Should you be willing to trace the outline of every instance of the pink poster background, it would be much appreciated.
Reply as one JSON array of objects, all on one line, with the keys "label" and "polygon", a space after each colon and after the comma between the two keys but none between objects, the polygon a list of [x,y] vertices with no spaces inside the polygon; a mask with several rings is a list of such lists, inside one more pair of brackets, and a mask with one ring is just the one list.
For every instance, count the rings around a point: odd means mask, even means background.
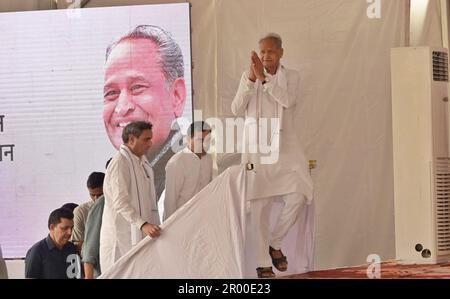
[{"label": "pink poster background", "polygon": [[0,144],[14,144],[14,162],[4,155],[0,165],[0,243],[5,258],[24,257],[29,247],[46,236],[48,215],[53,210],[68,202],[81,203],[89,200],[86,184],[87,176],[94,171],[104,171],[105,163],[115,152],[106,134],[102,118],[103,106],[103,83],[105,52],[107,45],[116,38],[137,25],[157,25],[170,32],[181,48],[184,60],[187,97],[183,116],[190,121],[192,113],[189,4],[151,5],[85,9],[70,12],[66,10],[12,13],[0,13],[0,115],[5,115],[3,122],[3,132],[0,131]]}]

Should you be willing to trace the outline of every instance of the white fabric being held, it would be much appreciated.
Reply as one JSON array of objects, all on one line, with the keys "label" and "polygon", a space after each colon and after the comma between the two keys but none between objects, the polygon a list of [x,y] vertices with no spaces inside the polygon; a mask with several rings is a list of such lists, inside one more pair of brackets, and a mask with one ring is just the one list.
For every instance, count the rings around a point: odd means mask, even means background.
[{"label": "white fabric being held", "polygon": [[220,176],[214,180],[184,205],[175,211],[172,216],[161,225],[163,233],[156,239],[146,237],[106,271],[102,271],[100,278],[174,278],[195,279],[244,278],[245,228],[245,202],[246,170],[240,166],[235,166],[228,169]]},{"label": "white fabric being held", "polygon": [[[99,278],[162,278],[205,279],[223,278],[228,279],[255,278],[255,249],[252,240],[252,231],[248,222],[250,217],[246,212],[246,201],[253,199],[247,197],[246,185],[247,176],[252,171],[247,171],[241,166],[233,166],[226,170],[178,210],[160,226],[164,232],[158,239],[145,238],[117,261],[112,267],[102,273]],[[309,217],[315,214],[303,208],[302,214],[298,216],[297,223],[284,240],[284,248],[289,257],[289,270],[283,274],[304,273],[312,270],[312,255],[314,242],[310,239],[313,235],[313,220]],[[276,203],[272,211],[274,217],[281,211]],[[307,208],[313,208],[314,203]]]}]

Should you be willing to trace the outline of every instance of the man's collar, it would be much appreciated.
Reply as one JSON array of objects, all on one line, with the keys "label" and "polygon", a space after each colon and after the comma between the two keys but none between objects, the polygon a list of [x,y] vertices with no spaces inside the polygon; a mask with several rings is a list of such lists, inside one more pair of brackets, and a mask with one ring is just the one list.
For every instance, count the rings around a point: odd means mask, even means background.
[{"label": "man's collar", "polygon": [[54,250],[52,249],[56,248],[56,246],[52,239],[51,238],[50,234],[49,233],[45,240],[46,243],[49,250]]},{"label": "man's collar", "polygon": [[127,145],[123,144],[119,147],[128,153],[132,159],[134,159],[138,162],[139,162],[143,163],[147,161],[146,157],[144,155],[140,157],[136,156]]},{"label": "man's collar", "polygon": [[103,194],[97,198],[93,203],[95,204],[98,200],[104,198],[104,194]]},{"label": "man's collar", "polygon": [[186,146],[183,150],[183,152],[191,155],[196,157],[197,159],[201,159],[200,157],[189,148],[189,146]]},{"label": "man's collar", "polygon": [[280,69],[281,71],[283,67],[284,68],[280,62],[279,65],[278,65],[276,73],[274,75],[270,74],[264,67],[264,72],[265,76],[273,77],[278,75],[280,73]]}]

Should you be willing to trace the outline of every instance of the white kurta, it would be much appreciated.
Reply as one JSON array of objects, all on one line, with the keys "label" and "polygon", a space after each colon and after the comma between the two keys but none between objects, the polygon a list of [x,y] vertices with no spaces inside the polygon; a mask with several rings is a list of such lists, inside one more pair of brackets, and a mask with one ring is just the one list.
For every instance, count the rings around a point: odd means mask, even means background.
[{"label": "white kurta", "polygon": [[[232,111],[236,116],[245,114],[245,128],[243,144],[246,150],[242,156],[242,163],[254,163],[255,171],[248,175],[249,191],[249,198],[263,198],[292,193],[300,193],[306,195],[308,205],[313,198],[313,184],[309,173],[308,164],[298,139],[295,122],[295,106],[299,102],[300,90],[300,75],[297,71],[288,69],[280,66],[275,75],[266,74],[267,83],[263,85],[259,80],[253,82],[248,79],[248,73],[244,72],[241,78],[240,85],[231,107]],[[249,139],[249,129],[259,126],[261,133],[262,118],[280,118],[280,125],[271,129],[267,134],[267,138],[271,147],[271,152],[275,157],[278,153],[277,163],[267,164],[261,159],[268,159],[269,155],[260,152],[254,153],[248,152],[254,142]]]},{"label": "white kurta", "polygon": [[140,158],[136,156],[123,144],[119,151],[111,161],[106,172],[104,184],[105,205],[102,220],[102,226],[100,236],[100,263],[102,271],[108,269],[116,261],[127,252],[144,237],[140,229],[145,222],[155,224],[159,224],[159,218],[156,201],[153,171],[148,162],[144,156]]},{"label": "white kurta", "polygon": [[[255,247],[251,250],[255,255],[255,262],[248,263],[252,268],[272,266],[272,262],[268,250],[269,245],[277,249],[283,247],[284,252],[289,254],[290,271],[295,258],[295,264],[300,265],[302,273],[313,269],[314,228],[313,189],[312,180],[309,173],[308,164],[297,136],[295,121],[297,116],[295,114],[296,105],[300,102],[300,74],[296,71],[287,69],[280,65],[275,75],[266,74],[267,83],[263,85],[259,80],[255,82],[249,81],[247,71],[242,75],[238,91],[232,103],[232,112],[236,115],[245,114],[245,121],[242,162],[254,164],[254,171],[247,171],[247,198],[250,202],[251,228],[250,236],[254,238],[253,242],[248,243]],[[269,215],[273,214],[272,203],[279,197],[283,205],[274,222],[269,221]],[[302,244],[304,248],[291,251],[291,242],[287,233],[298,232],[293,244]],[[278,118],[278,124],[268,130],[264,128],[264,119]],[[270,154],[265,154],[259,146],[267,140],[270,147]],[[306,200],[307,206],[303,207],[303,195]],[[277,158],[274,164],[272,158]],[[254,151],[255,144],[258,151]],[[252,135],[252,130],[257,131]]]},{"label": "white kurta", "polygon": [[171,216],[175,211],[186,203],[207,185],[212,181],[212,157],[208,154],[200,158],[187,147],[186,148],[174,155],[168,162],[165,169],[166,173],[165,195],[164,202],[164,220]]}]

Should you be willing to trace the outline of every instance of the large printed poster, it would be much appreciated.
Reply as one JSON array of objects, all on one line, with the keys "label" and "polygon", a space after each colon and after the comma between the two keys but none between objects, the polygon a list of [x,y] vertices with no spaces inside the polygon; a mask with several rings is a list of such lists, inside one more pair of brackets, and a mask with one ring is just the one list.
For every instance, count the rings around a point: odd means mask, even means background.
[{"label": "large printed poster", "polygon": [[90,200],[86,184],[89,174],[94,171],[105,172],[106,161],[113,156],[120,145],[122,128],[131,121],[146,120],[153,124],[153,148],[148,157],[155,171],[157,194],[163,192],[165,164],[172,154],[172,144],[180,142],[185,128],[192,120],[190,20],[188,3],[178,4],[133,6],[71,10],[6,13],[0,13],[0,241],[4,257],[24,257],[30,246],[48,234],[47,223],[50,212],[66,203],[82,203]]}]

